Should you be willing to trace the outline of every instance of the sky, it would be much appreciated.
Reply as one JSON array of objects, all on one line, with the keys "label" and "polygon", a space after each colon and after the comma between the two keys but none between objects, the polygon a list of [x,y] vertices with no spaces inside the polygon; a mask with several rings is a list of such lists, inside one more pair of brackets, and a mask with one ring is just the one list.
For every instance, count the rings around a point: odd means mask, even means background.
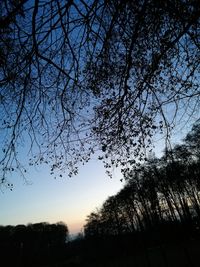
[{"label": "sky", "polygon": [[[122,189],[125,182],[121,182],[122,175],[119,169],[114,171],[112,180],[106,174],[102,162],[93,158],[85,165],[80,167],[79,174],[73,177],[69,178],[67,174],[60,178],[55,179],[50,173],[48,167],[43,165],[29,169],[28,170],[26,183],[19,175],[13,174],[13,176],[7,178],[15,185],[12,191],[4,188],[0,188],[0,225],[12,225],[44,222],[55,223],[61,221],[67,224],[71,236],[82,231],[88,215],[96,209],[101,207],[104,201],[110,196],[114,195]],[[198,117],[198,116],[185,126],[183,119],[181,124],[174,129],[173,134],[173,140],[172,145],[179,143],[191,128],[193,123]],[[157,157],[160,157],[164,148],[164,139],[159,136],[154,137],[155,148],[154,150]]]},{"label": "sky", "polygon": [[67,175],[61,178],[54,179],[49,173],[50,170],[41,165],[38,169],[35,168],[29,172],[27,176],[29,179],[27,183],[19,176],[17,176],[10,178],[14,184],[13,192],[7,189],[2,189],[0,192],[0,225],[12,225],[44,222],[55,223],[61,221],[65,222],[69,228],[70,234],[75,234],[83,230],[83,226],[86,218],[91,212],[100,207],[107,197],[116,194],[123,186],[124,182],[120,182],[121,174],[119,170],[114,172],[112,179],[107,176],[103,166],[99,160],[92,160],[86,165],[81,167],[78,175],[70,178]]},{"label": "sky", "polygon": [[[125,182],[119,181],[122,177],[120,170],[114,171],[112,180],[105,174],[105,170],[100,160],[91,159],[86,165],[80,167],[79,174],[71,178],[64,174],[62,178],[53,179],[55,178],[50,175],[48,167],[42,165],[28,170],[27,179],[26,183],[21,176],[14,175],[8,179],[14,184],[13,191],[3,188],[0,189],[0,225],[12,225],[44,222],[55,223],[61,221],[67,224],[70,234],[73,235],[82,232],[87,216],[97,208],[100,208],[104,201],[110,196],[114,195],[123,188]],[[190,126],[177,129],[174,133],[174,143],[179,143],[192,126]],[[156,156],[161,156],[164,146],[164,140],[158,136],[154,138]]]}]

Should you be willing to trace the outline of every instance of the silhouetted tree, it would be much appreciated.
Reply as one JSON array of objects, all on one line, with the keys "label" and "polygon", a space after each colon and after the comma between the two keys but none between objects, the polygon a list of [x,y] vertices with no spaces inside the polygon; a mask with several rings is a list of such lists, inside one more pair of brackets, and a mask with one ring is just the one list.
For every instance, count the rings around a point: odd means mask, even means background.
[{"label": "silhouetted tree", "polygon": [[200,119],[196,121],[192,128],[192,129],[187,135],[185,139],[185,142],[188,148],[188,149],[192,155],[198,159],[198,162],[200,159]]},{"label": "silhouetted tree", "polygon": [[93,212],[86,218],[87,223],[84,227],[84,231],[87,237],[92,238],[90,237],[95,238],[93,237],[98,238],[100,236],[102,236],[101,225],[101,216],[100,211],[96,211],[98,212]]},{"label": "silhouetted tree", "polygon": [[[126,234],[134,233],[137,231],[148,231],[154,229],[154,231],[163,231],[162,235],[166,238],[165,229],[170,235],[169,228],[174,233],[182,228],[187,227],[187,231],[193,231],[200,222],[200,196],[199,177],[200,173],[199,156],[197,148],[199,141],[199,121],[197,121],[191,131],[187,135],[183,143],[175,146],[170,152],[170,156],[165,154],[159,159],[151,159],[143,164],[124,173],[127,182],[123,189],[114,196],[108,198],[103,204],[101,209],[95,215],[92,220],[88,220],[85,229],[102,229],[98,232],[99,236],[108,235],[114,235],[119,236]],[[89,232],[85,231],[86,238]]]},{"label": "silhouetted tree", "polygon": [[[76,174],[78,161],[87,162],[97,149],[103,153],[99,158],[103,160],[106,168],[119,165],[124,168],[133,163],[136,157],[143,160],[146,156],[144,149],[150,146],[152,134],[161,130],[169,138],[170,129],[178,115],[186,111],[191,114],[196,110],[199,102],[199,24],[200,6],[198,0],[185,0],[167,1],[143,0],[139,1],[125,0],[60,1],[22,0],[16,1],[2,0],[0,8],[0,106],[1,118],[0,123],[2,156],[0,163],[2,176],[1,183],[5,183],[6,173],[17,170],[24,176],[25,170],[19,156],[19,147],[26,143],[30,158],[29,164],[50,163],[52,175],[56,170],[69,169],[69,175]],[[167,113],[170,107],[170,119]]]},{"label": "silhouetted tree", "polygon": [[0,242],[1,246],[13,246],[20,249],[26,248],[32,250],[38,250],[44,248],[57,247],[65,245],[69,234],[67,225],[65,223],[61,222],[55,224],[51,224],[42,222],[43,223],[28,224],[27,226],[23,225],[11,226],[0,226]]}]

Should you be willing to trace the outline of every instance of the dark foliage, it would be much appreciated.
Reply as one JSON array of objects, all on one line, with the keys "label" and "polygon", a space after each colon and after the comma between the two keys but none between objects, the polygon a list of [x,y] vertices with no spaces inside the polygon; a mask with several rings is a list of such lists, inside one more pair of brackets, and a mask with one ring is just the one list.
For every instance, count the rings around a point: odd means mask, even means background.
[{"label": "dark foliage", "polygon": [[67,226],[63,223],[52,224],[46,223],[37,223],[35,224],[11,226],[0,226],[0,244],[1,258],[2,262],[6,263],[6,266],[37,266],[37,265],[55,262],[62,259],[64,254],[63,252],[65,248],[66,243],[68,236],[68,230]]},{"label": "dark foliage", "polygon": [[188,118],[199,108],[199,44],[200,38],[199,25],[200,9],[199,0],[167,0],[163,1],[151,0],[86,0],[52,1],[32,0],[1,0],[0,11],[0,117],[1,150],[0,169],[2,174],[1,183],[13,187],[6,179],[8,172],[18,171],[25,176],[26,169],[21,158],[21,149],[25,144],[29,155],[29,165],[44,163],[50,164],[51,174],[56,175],[58,169],[62,172],[67,169],[70,176],[78,172],[77,165],[81,162],[87,162],[97,149],[108,171],[115,165],[125,169],[134,163],[136,157],[142,161],[146,156],[146,150],[150,149],[152,136],[161,131],[168,143],[171,129],[182,114]]},{"label": "dark foliage", "polygon": [[146,163],[128,171],[124,172],[127,182],[123,189],[116,195],[108,198],[97,212],[94,212],[89,215],[85,227],[85,236],[89,238],[101,238],[111,236],[115,236],[133,234],[137,232],[144,232],[152,231],[152,237],[157,238],[154,229],[160,229],[164,228],[166,232],[162,231],[166,239],[168,235],[167,226],[172,231],[174,226],[179,225],[188,229],[185,233],[189,231],[191,235],[199,229],[200,223],[200,200],[199,196],[200,192],[199,182],[200,172],[199,149],[198,149],[200,129],[198,120],[193,127],[191,132],[187,134],[182,145],[176,145],[170,154],[166,153],[161,159],[151,158]]},{"label": "dark foliage", "polygon": [[68,233],[66,225],[60,224],[53,225],[42,223],[25,226],[19,225],[15,227],[7,226],[0,228],[0,249],[8,267],[12,266],[53,267],[90,267],[94,266],[101,267],[113,266],[160,267],[167,267],[171,266],[182,267],[199,267],[200,239],[200,201],[199,197],[200,189],[199,179],[200,175],[200,166],[198,146],[200,129],[198,120],[181,145],[176,145],[169,154],[166,150],[163,157],[159,159],[152,157],[144,164],[125,172],[124,175],[128,178],[126,184],[122,190],[114,196],[110,197],[103,203],[102,207],[89,215],[85,226],[84,237],[81,233],[75,240],[66,243],[65,238]]}]

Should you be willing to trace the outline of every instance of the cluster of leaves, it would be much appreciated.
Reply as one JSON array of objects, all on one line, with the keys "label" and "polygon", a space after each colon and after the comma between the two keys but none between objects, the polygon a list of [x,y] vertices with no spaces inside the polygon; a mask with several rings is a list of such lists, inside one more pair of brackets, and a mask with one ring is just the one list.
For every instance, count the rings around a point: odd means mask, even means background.
[{"label": "cluster of leaves", "polygon": [[[26,146],[30,159],[30,165],[49,163],[53,175],[58,168],[62,173],[67,168],[70,176],[77,173],[77,163],[88,161],[96,150],[101,150],[105,168],[130,165],[136,157],[142,160],[146,158],[146,149],[150,149],[152,135],[161,130],[169,139],[169,132],[177,117],[177,111],[189,116],[198,109],[199,99],[199,21],[200,9],[198,0],[188,0],[164,1],[146,0],[137,1],[127,0],[54,1],[26,0],[2,0],[0,8],[0,113],[1,152],[0,166],[2,174],[1,183],[6,183],[6,175],[14,169],[20,171],[24,176],[23,157],[20,147]],[[170,108],[170,116],[167,115]]]},{"label": "cluster of leaves", "polygon": [[184,224],[200,223],[200,183],[199,179],[200,173],[200,120],[193,126],[192,130],[186,137],[183,144],[175,146],[170,155],[166,152],[162,158],[159,159],[151,157],[146,163],[142,165],[136,170],[132,170],[124,174],[127,180],[126,184],[122,190],[114,196],[109,197],[103,204],[100,210],[91,213],[88,217],[85,227],[85,233],[86,237],[94,237],[112,235],[120,235],[126,233],[133,233],[138,230],[140,231],[147,230],[164,222],[180,222]]}]

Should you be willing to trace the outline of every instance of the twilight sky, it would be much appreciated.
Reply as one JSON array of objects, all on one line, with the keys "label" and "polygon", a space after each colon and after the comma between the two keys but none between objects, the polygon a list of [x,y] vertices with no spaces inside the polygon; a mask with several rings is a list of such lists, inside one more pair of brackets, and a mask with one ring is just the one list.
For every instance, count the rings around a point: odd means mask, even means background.
[{"label": "twilight sky", "polygon": [[111,179],[106,175],[103,167],[99,161],[92,160],[88,164],[80,168],[79,175],[71,178],[67,177],[55,179],[49,174],[49,170],[42,167],[38,168],[38,170],[34,169],[29,173],[30,181],[30,185],[25,184],[21,177],[13,177],[9,179],[15,182],[13,191],[5,190],[0,191],[0,225],[4,225],[11,224],[11,225],[44,222],[54,223],[60,221],[64,221],[68,226],[71,234],[79,232],[83,226],[87,215],[89,215],[96,207],[100,207],[103,202],[107,197],[112,195],[119,191],[123,187],[123,183],[120,180],[121,175],[120,171],[116,171],[113,178]]},{"label": "twilight sky", "polygon": [[[86,217],[96,208],[101,207],[102,203],[110,196],[118,192],[123,186],[124,182],[119,182],[122,177],[119,169],[115,171],[112,180],[105,173],[102,163],[98,160],[92,159],[89,163],[81,167],[78,175],[74,177],[70,178],[66,175],[55,180],[50,174],[48,168],[42,165],[36,169],[35,167],[29,170],[27,177],[29,178],[29,184],[25,183],[21,177],[14,175],[8,179],[14,184],[13,192],[7,189],[0,189],[0,225],[12,225],[42,222],[57,223],[55,222],[61,221],[65,222],[68,226],[71,235],[81,231],[85,222]],[[180,127],[175,129],[174,134],[174,143],[179,142],[186,134],[190,130],[192,123],[183,128]],[[163,140],[158,137],[155,141],[155,151],[157,156],[160,156],[164,147]]]}]

